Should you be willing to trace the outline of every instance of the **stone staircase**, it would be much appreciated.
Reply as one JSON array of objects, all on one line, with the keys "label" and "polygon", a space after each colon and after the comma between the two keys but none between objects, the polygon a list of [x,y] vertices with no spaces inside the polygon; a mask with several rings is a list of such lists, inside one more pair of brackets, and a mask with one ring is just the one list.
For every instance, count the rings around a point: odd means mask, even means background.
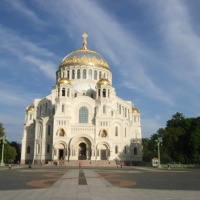
[{"label": "stone staircase", "polygon": [[58,165],[56,162],[54,163],[50,161],[45,165],[48,166],[56,165],[61,166],[76,166],[78,167],[80,163],[82,167],[86,166],[99,167],[97,166],[112,167],[116,167],[116,161],[112,161],[102,160],[98,161],[90,160],[85,160],[69,161],[59,160],[59,161]]}]

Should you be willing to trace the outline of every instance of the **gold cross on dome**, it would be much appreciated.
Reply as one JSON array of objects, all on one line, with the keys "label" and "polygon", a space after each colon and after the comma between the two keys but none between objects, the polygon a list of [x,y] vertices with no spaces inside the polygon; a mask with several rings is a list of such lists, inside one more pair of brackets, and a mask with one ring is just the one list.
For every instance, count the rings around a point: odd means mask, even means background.
[{"label": "gold cross on dome", "polygon": [[86,33],[85,33],[81,36],[84,38],[85,41],[88,36]]},{"label": "gold cross on dome", "polygon": [[84,38],[83,45],[83,49],[87,49],[87,43],[86,38],[89,36],[85,33],[81,36]]}]

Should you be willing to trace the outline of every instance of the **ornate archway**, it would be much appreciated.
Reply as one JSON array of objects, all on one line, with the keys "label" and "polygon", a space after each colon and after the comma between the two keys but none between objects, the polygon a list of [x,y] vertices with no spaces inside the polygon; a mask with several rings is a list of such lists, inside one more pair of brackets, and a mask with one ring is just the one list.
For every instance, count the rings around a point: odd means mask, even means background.
[{"label": "ornate archway", "polygon": [[70,145],[70,159],[73,160],[91,160],[92,154],[92,143],[90,139],[90,136],[89,138],[84,135],[79,135],[79,137],[76,137],[71,140]]},{"label": "ornate archway", "polygon": [[105,142],[102,142],[98,144],[97,147],[97,156],[98,158],[96,159],[101,160],[109,160],[110,154],[110,146],[109,144]]},{"label": "ornate archway", "polygon": [[83,142],[79,144],[79,154],[78,159],[81,160],[86,160],[87,148],[86,144]]}]

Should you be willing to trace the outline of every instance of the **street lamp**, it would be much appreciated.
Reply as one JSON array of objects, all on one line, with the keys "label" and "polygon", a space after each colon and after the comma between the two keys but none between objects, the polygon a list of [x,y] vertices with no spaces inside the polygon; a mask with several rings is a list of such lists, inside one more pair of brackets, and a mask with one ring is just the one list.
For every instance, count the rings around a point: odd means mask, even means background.
[{"label": "street lamp", "polygon": [[4,144],[6,144],[7,143],[5,134],[4,136],[0,137],[0,140],[2,140],[2,151],[1,162],[1,166],[5,166],[4,159]]},{"label": "street lamp", "polygon": [[157,143],[158,147],[158,168],[161,168],[160,159],[160,144],[162,143],[162,139],[160,138],[158,138],[158,139],[154,141]]}]

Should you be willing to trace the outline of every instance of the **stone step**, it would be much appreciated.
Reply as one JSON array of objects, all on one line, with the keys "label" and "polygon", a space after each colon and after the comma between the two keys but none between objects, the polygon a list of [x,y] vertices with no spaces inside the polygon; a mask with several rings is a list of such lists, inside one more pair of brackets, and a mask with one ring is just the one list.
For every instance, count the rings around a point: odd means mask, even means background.
[{"label": "stone step", "polygon": [[69,162],[67,161],[59,160],[59,164],[56,163],[58,162],[51,163],[53,162],[49,161],[48,164],[46,164],[47,166],[50,165],[48,166],[55,164],[53,165],[66,166],[79,166],[80,163],[81,165],[82,166],[113,166],[111,167],[116,166],[116,162],[114,161],[109,161],[105,160],[104,162],[104,160],[98,161],[87,160],[83,160],[69,161]]}]

